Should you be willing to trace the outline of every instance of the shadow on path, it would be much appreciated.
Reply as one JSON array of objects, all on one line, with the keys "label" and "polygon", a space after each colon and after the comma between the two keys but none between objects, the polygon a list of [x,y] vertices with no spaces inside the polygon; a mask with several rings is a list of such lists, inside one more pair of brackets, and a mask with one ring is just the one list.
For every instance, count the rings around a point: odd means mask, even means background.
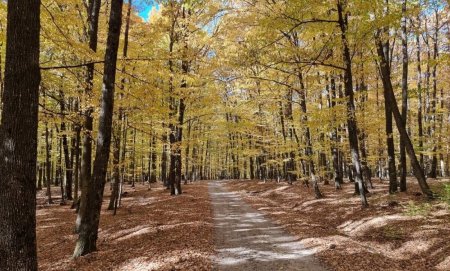
[{"label": "shadow on path", "polygon": [[239,270],[243,271],[250,270],[254,271],[291,270],[325,271],[326,270],[312,255],[314,251],[305,249],[298,239],[285,232],[281,227],[274,224],[261,213],[244,202],[240,197],[238,193],[228,191],[224,188],[223,181],[216,181],[209,184],[209,191],[211,196],[214,212],[215,234],[215,242],[217,253],[214,259],[215,270],[221,270],[225,271]]}]

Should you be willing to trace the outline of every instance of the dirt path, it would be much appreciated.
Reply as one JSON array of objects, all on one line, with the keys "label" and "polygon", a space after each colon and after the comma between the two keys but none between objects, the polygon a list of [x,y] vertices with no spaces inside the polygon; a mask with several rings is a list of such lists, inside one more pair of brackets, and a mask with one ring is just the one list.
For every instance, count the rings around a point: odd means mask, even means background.
[{"label": "dirt path", "polygon": [[298,270],[319,271],[326,270],[312,255],[313,251],[305,249],[298,241],[298,239],[288,234],[280,227],[274,224],[261,213],[244,202],[237,193],[227,191],[224,187],[223,182],[216,181],[209,184],[209,191],[212,199],[215,228],[215,243],[218,254],[214,259],[215,265],[215,270],[238,270],[245,271],[249,270],[253,271],[278,270]]}]

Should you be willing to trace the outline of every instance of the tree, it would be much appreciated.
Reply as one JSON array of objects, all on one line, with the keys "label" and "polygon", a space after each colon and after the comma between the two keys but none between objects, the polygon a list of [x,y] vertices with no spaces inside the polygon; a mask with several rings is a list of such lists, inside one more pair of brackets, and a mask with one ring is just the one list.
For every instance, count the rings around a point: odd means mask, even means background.
[{"label": "tree", "polygon": [[86,202],[85,203],[88,208],[88,212],[83,218],[80,224],[79,231],[79,237],[77,241],[74,253],[74,257],[85,255],[96,250],[96,243],[98,236],[98,230],[105,183],[111,142],[115,84],[117,60],[120,32],[122,21],[122,12],[123,0],[112,0],[111,7],[107,44],[103,77],[102,97],[97,140],[97,145],[93,169],[91,190],[87,192]]},{"label": "tree", "polygon": [[38,109],[39,87],[41,79],[39,66],[40,0],[19,0],[8,2],[7,21],[7,37],[5,67],[4,88],[2,100],[3,106],[0,130],[0,184],[2,188],[0,192],[0,265],[3,270],[37,270],[36,233],[36,218],[35,214],[36,202],[37,136],[38,126]]}]

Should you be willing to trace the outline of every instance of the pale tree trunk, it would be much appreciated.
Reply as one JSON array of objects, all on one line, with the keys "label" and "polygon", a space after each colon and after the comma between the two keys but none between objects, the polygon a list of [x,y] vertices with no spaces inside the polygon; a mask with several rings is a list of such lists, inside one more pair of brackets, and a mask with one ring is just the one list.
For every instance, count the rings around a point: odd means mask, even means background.
[{"label": "pale tree trunk", "polygon": [[37,153],[39,86],[41,79],[39,66],[40,0],[18,0],[8,1],[7,10],[7,28],[4,90],[2,98],[3,108],[0,129],[0,263],[0,269],[11,271],[22,270],[33,271],[37,270],[36,233],[36,175]]}]

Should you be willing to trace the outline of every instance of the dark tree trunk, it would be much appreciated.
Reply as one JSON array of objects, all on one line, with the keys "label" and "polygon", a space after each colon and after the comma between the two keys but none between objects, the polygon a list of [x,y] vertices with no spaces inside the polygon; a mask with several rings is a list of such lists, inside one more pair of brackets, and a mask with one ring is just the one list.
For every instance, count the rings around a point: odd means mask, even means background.
[{"label": "dark tree trunk", "polygon": [[[113,216],[115,215],[117,210],[119,198],[120,188],[120,158],[121,138],[122,134],[123,110],[121,106],[118,111],[117,119],[115,123],[113,123],[113,163],[112,190],[108,210],[114,210]],[[123,57],[126,58],[128,54],[128,43],[130,23],[131,12],[132,4],[132,0],[129,0],[127,12],[126,17],[126,21],[124,37]],[[120,88],[123,91],[125,87],[124,82],[126,80],[122,79]],[[125,65],[122,69],[122,72],[125,72]],[[123,98],[123,94],[121,94],[119,98]]]},{"label": "dark tree trunk", "polygon": [[43,172],[44,174],[43,169],[42,163],[39,163],[38,170],[38,179],[37,190],[42,190]]},{"label": "dark tree trunk", "polygon": [[[92,196],[87,194],[93,191],[92,180],[91,182],[92,164],[92,141],[93,119],[92,114],[93,110],[92,106],[88,106],[83,113],[84,115],[83,148],[81,160],[80,176],[81,188],[81,193],[79,209],[76,222],[75,229],[78,233],[81,220],[85,220],[90,211],[90,206],[87,205],[87,198]],[[98,31],[99,15],[101,3],[101,0],[89,0],[88,5],[88,30],[89,46],[92,51],[96,52],[97,50]],[[86,84],[85,93],[88,97],[92,96],[94,73],[94,63],[87,65],[86,76]]]},{"label": "dark tree trunk", "polygon": [[[66,132],[67,130],[65,121],[64,120],[61,122],[62,144],[64,155],[65,170],[66,176],[66,180],[65,193],[66,197],[69,201],[73,199],[72,194],[72,187],[73,181],[72,179],[73,175],[73,171],[72,164],[69,153],[69,146]],[[64,116],[66,110],[65,105],[65,101],[63,92],[61,90],[60,94],[61,98],[60,105],[61,115]]]},{"label": "dark tree trunk", "polygon": [[3,105],[0,132],[0,269],[11,271],[22,270],[33,271],[37,270],[36,233],[36,178],[38,123],[39,84],[41,79],[39,66],[40,0],[18,0],[8,1],[7,10],[7,20],[6,53],[4,87],[2,99]]},{"label": "dark tree trunk", "polygon": [[[387,98],[387,91],[385,87],[384,90],[385,109],[386,127],[386,136],[388,159],[388,163],[389,185],[389,193],[393,193],[397,192],[398,188],[397,177],[397,170],[395,160],[395,151],[393,133],[393,128],[392,109]],[[383,49],[383,53],[386,60],[388,66],[390,62],[390,55],[389,57],[390,51],[389,40],[382,43]],[[388,30],[384,29],[385,34],[387,35]],[[384,80],[383,83],[384,86]]]},{"label": "dark tree trunk", "polygon": [[81,135],[81,129],[79,125],[77,124],[75,128],[75,155],[74,160],[75,158],[74,177],[74,194],[73,198],[74,198],[72,209],[74,206],[78,204],[79,197],[78,193],[79,189],[79,180],[80,160],[80,142],[81,138],[80,133]]},{"label": "dark tree trunk", "polygon": [[[422,51],[420,43],[420,33],[416,34],[417,52],[417,72],[418,106],[418,114],[417,116],[418,130],[420,157],[420,165],[423,170],[424,168],[424,156],[422,152],[423,150],[423,105],[422,90],[423,92],[422,85],[422,76],[421,55],[421,51]],[[420,15],[417,19],[418,23],[418,28],[422,27],[421,26],[421,22]]]},{"label": "dark tree trunk", "polygon": [[[404,0],[402,6],[402,11],[403,15],[401,29],[402,27],[402,116],[404,123],[405,128],[407,123],[408,99],[408,53],[407,30],[407,19],[406,15],[407,7],[407,0]],[[400,139],[400,167],[401,171],[400,180],[400,191],[404,193],[407,189],[406,182],[407,169],[406,158],[406,152],[404,142]]]},{"label": "dark tree trunk", "polygon": [[380,59],[380,63],[379,67],[386,95],[386,99],[391,109],[395,119],[397,127],[401,136],[401,140],[403,140],[405,144],[406,151],[410,159],[411,165],[413,169],[414,174],[417,179],[422,192],[430,198],[433,198],[434,196],[426,181],[424,173],[419,163],[415,154],[414,148],[404,125],[402,124],[404,123],[399,110],[395,97],[390,76],[390,68],[383,51],[383,44],[378,34],[376,37],[376,42],[377,52]]},{"label": "dark tree trunk", "polygon": [[131,187],[135,187],[136,168],[136,138],[137,132],[136,128],[134,129],[133,130],[133,151],[131,167],[132,173]]},{"label": "dark tree trunk", "polygon": [[46,152],[46,164],[45,162],[46,168],[46,194],[48,198],[48,204],[52,204],[53,203],[51,193],[51,147],[51,143],[49,137],[49,133],[48,124],[46,121],[45,126],[45,132]]},{"label": "dark tree trunk", "polygon": [[344,12],[344,8],[341,0],[338,0],[337,8],[338,12],[338,19],[341,32],[341,36],[343,52],[343,60],[345,68],[344,77],[345,95],[347,98],[347,120],[349,144],[353,166],[355,170],[355,179],[361,199],[362,206],[364,207],[368,205],[365,193],[365,188],[362,177],[362,170],[361,166],[358,142],[357,131],[358,131],[357,126],[354,101],[352,66],[350,51],[347,36],[347,31],[348,27],[347,16]]},{"label": "dark tree trunk", "polygon": [[431,166],[429,174],[429,178],[437,178],[437,152],[439,143],[436,137],[436,123],[437,91],[437,67],[438,47],[438,43],[439,19],[437,11],[435,11],[435,31],[433,39],[433,64],[432,68],[433,86],[433,90],[430,105],[430,119],[431,123],[430,128],[429,126],[430,131],[429,135],[432,140],[431,141],[433,145],[432,152],[432,157]]},{"label": "dark tree trunk", "polygon": [[152,144],[151,161],[151,165],[150,182],[152,183],[156,183],[157,181],[157,162],[156,143],[156,135],[152,135]]},{"label": "dark tree trunk", "polygon": [[331,135],[332,144],[331,151],[332,155],[333,173],[333,177],[336,189],[341,189],[341,185],[343,182],[342,170],[339,161],[339,153],[338,144],[339,146],[338,130],[336,126],[336,113],[334,109],[336,105],[336,84],[334,76],[332,76],[330,82],[330,107],[333,108],[332,126],[333,128]]},{"label": "dark tree trunk", "polygon": [[397,176],[395,160],[395,151],[393,133],[393,129],[392,110],[388,101],[386,98],[387,94],[385,89],[384,93],[385,97],[385,106],[386,128],[386,137],[387,145],[388,163],[389,185],[389,193],[395,193],[398,189]]},{"label": "dark tree trunk", "polygon": [[315,167],[313,159],[313,153],[311,137],[310,129],[307,124],[308,120],[307,114],[306,97],[306,89],[304,84],[302,72],[298,70],[298,76],[300,84],[300,104],[301,110],[303,114],[302,119],[302,124],[305,128],[306,150],[306,155],[308,158],[309,172],[313,186],[314,191],[316,199],[324,198],[322,194],[319,187],[316,175]]},{"label": "dark tree trunk", "polygon": [[79,234],[74,253],[74,257],[78,257],[92,252],[96,250],[96,243],[98,235],[98,229],[104,189],[108,164],[111,140],[114,102],[115,79],[116,75],[117,57],[122,19],[122,12],[123,0],[113,0],[111,3],[111,10],[110,14],[108,35],[105,56],[105,61],[103,77],[103,82],[101,106],[98,129],[97,144],[92,180],[92,191],[88,191],[86,201],[86,205],[89,211],[83,218],[80,223]]}]

